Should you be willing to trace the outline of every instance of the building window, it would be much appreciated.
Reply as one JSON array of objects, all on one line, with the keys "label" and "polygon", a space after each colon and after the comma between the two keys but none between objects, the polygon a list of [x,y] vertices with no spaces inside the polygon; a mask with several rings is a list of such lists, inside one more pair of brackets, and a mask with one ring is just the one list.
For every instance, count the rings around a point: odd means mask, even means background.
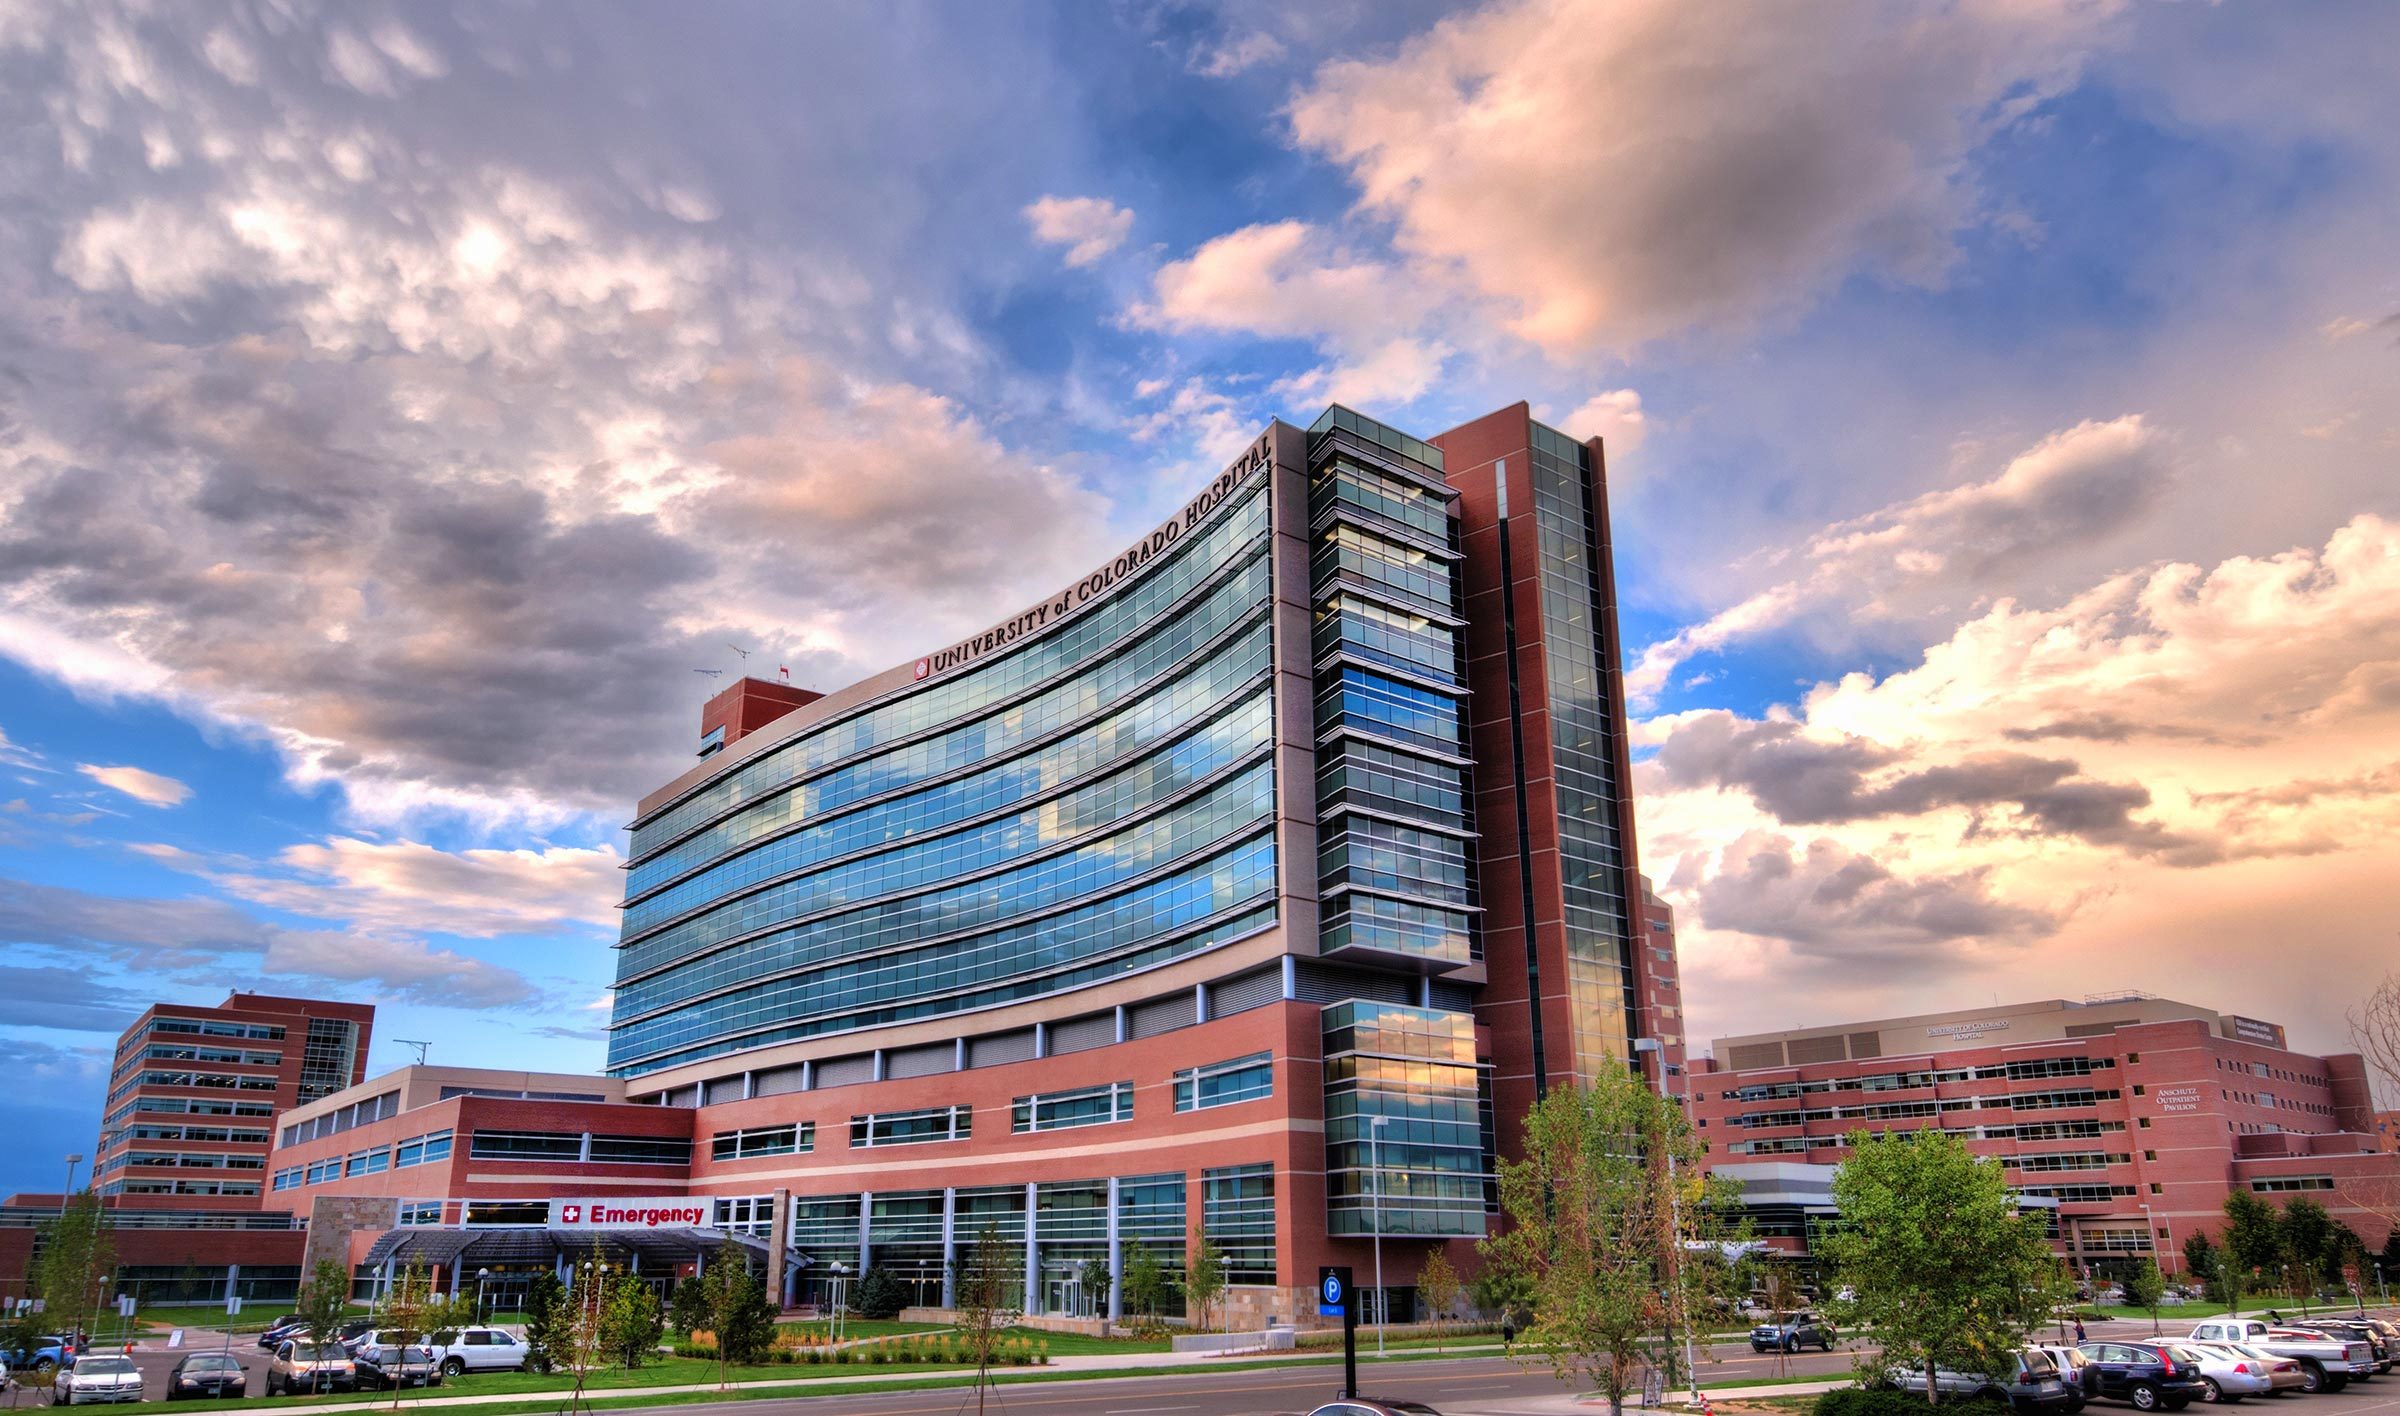
[{"label": "building window", "polygon": [[477,1131],[470,1136],[470,1159],[560,1162],[573,1162],[582,1159],[583,1137],[580,1133],[549,1133],[494,1131]]},{"label": "building window", "polygon": [[1241,1058],[1186,1070],[1176,1075],[1174,1086],[1174,1110],[1179,1113],[1267,1097],[1272,1094],[1272,1054],[1263,1052]]},{"label": "building window", "polygon": [[593,1163],[661,1165],[689,1165],[693,1152],[689,1139],[637,1136],[595,1134],[589,1137],[588,1160]]},{"label": "building window", "polygon": [[1269,1163],[1203,1170],[1203,1235],[1223,1250],[1227,1284],[1273,1284],[1276,1280],[1275,1205],[1274,1170]]},{"label": "building window", "polygon": [[391,1154],[387,1148],[378,1148],[351,1154],[347,1160],[344,1176],[356,1176],[383,1172],[390,1167]]},{"label": "building window", "polygon": [[2250,1187],[2254,1192],[2265,1193],[2297,1191],[2330,1190],[2336,1188],[2331,1176],[2289,1176],[2255,1179],[2250,1182]]},{"label": "building window", "polygon": [[1021,1134],[1074,1128],[1133,1119],[1133,1084],[1128,1080],[1107,1085],[1015,1098],[1012,1110],[1012,1132]]},{"label": "building window", "polygon": [[711,1141],[711,1159],[721,1161],[814,1152],[814,1122],[806,1122],[777,1126],[715,1133]]},{"label": "building window", "polygon": [[851,1146],[860,1148],[881,1146],[967,1140],[971,1134],[971,1105],[961,1105],[855,1116],[851,1120]]},{"label": "building window", "polygon": [[398,1224],[405,1226],[414,1225],[438,1225],[442,1222],[443,1202],[439,1200],[403,1201],[398,1208]]},{"label": "building window", "polygon": [[404,1139],[395,1147],[395,1167],[406,1167],[445,1160],[451,1155],[452,1131],[444,1130]]}]

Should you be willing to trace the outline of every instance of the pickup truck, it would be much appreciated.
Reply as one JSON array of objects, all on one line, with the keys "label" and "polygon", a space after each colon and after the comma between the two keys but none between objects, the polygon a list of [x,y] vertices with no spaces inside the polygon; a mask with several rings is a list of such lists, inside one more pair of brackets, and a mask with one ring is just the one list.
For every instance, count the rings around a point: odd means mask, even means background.
[{"label": "pickup truck", "polygon": [[2308,1392],[2340,1392],[2353,1377],[2371,1377],[2375,1371],[2372,1346],[2363,1341],[2346,1341],[2323,1334],[2275,1327],[2259,1320],[2227,1318],[2201,1322],[2188,1334],[2189,1340],[2209,1342],[2235,1342],[2300,1362],[2305,1380],[2302,1389]]}]

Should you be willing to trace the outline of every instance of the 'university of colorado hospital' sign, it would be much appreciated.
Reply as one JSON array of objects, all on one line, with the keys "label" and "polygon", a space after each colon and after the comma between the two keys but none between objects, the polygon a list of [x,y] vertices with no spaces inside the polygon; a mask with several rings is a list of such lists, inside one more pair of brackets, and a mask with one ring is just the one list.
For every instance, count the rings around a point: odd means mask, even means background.
[{"label": "'university of colorado hospital' sign", "polygon": [[1270,435],[1263,435],[1184,508],[1107,565],[1090,573],[1067,590],[999,625],[916,661],[913,677],[920,680],[970,662],[1062,620],[1104,594],[1173,546],[1227,500],[1250,476],[1270,461]]}]

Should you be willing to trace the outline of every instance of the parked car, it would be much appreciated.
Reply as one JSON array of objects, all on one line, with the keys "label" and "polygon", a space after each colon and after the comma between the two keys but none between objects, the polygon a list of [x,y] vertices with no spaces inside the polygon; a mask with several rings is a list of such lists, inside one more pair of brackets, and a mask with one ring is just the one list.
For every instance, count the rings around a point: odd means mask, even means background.
[{"label": "parked car", "polygon": [[166,1397],[171,1400],[189,1397],[223,1397],[240,1398],[247,1395],[247,1374],[238,1361],[226,1353],[196,1353],[186,1354],[176,1362],[168,1378]]},{"label": "parked car", "polygon": [[33,1374],[45,1382],[71,1354],[71,1344],[65,1336],[48,1335],[35,1338],[29,1346],[0,1352],[0,1356],[12,1370]]},{"label": "parked car", "polygon": [[1797,1352],[1806,1347],[1814,1347],[1826,1352],[1832,1351],[1836,1335],[1831,1326],[1824,1323],[1814,1314],[1799,1313],[1779,1323],[1772,1321],[1755,1326],[1748,1336],[1753,1351],[1759,1353],[1771,1351]]},{"label": "parked car", "polygon": [[[2069,1385],[2056,1363],[2040,1349],[2026,1349],[2015,1354],[2010,1370],[2004,1374],[1969,1373],[1936,1368],[1935,1377],[1939,1391],[1944,1395],[2000,1397],[2008,1401],[2015,1412],[2055,1412],[2063,1416],[2080,1408],[2084,1397]],[[1893,1368],[1887,1370],[1886,1379],[1901,1390],[1919,1393],[1926,1392],[1926,1373],[1921,1369]]]},{"label": "parked car", "polygon": [[344,1322],[334,1330],[332,1340],[347,1350],[353,1349],[360,1338],[375,1330],[376,1324],[373,1319],[357,1319]]},{"label": "parked car", "polygon": [[2208,1402],[2236,1402],[2246,1397],[2272,1395],[2272,1379],[2264,1364],[2212,1345],[2184,1342],[2167,1345],[2167,1349],[2179,1359],[2188,1361],[2198,1368],[2203,1388],[2199,1399]]},{"label": "parked car", "polygon": [[2072,1409],[2079,1410],[2088,1398],[2083,1379],[2089,1360],[2080,1348],[2070,1345],[2039,1344],[2035,1349],[2050,1357],[2063,1379],[2071,1387],[2077,1398]]},{"label": "parked car", "polygon": [[355,1366],[351,1358],[335,1343],[305,1339],[288,1340],[278,1347],[265,1379],[265,1395],[332,1390],[355,1390],[357,1383]]},{"label": "parked car", "polygon": [[295,1315],[287,1315],[273,1321],[265,1331],[260,1334],[257,1344],[260,1349],[271,1353],[305,1326]]},{"label": "parked car", "polygon": [[73,1405],[97,1402],[139,1402],[143,1394],[143,1377],[129,1356],[90,1354],[78,1358],[58,1370],[53,1380],[53,1404]]},{"label": "parked car", "polygon": [[2096,1341],[2079,1344],[2090,1362],[2084,1373],[2087,1398],[2125,1401],[2142,1411],[2179,1410],[2206,1393],[2198,1365],[2191,1358],[2177,1356],[2174,1346],[2159,1342],[2114,1342]]},{"label": "parked car", "polygon": [[2187,1343],[2186,1345],[2233,1356],[2253,1364],[2269,1378],[2271,1396],[2305,1389],[2306,1379],[2300,1363],[2295,1359],[2277,1356],[2259,1349],[2235,1343]]},{"label": "parked car", "polygon": [[2296,1330],[2319,1333],[2345,1341],[2365,1341],[2370,1347],[2375,1373],[2389,1372],[2393,1361],[2393,1352],[2383,1333],[2370,1323],[2344,1318],[2304,1320],[2286,1325]]},{"label": "parked car", "polygon": [[2373,1348],[2363,1340],[2346,1341],[2328,1334],[2272,1326],[2256,1319],[2224,1318],[2198,1322],[2187,1336],[2194,1341],[2232,1341],[2301,1362],[2307,1392],[2341,1392],[2353,1377],[2373,1375]]},{"label": "parked car", "polygon": [[373,1388],[416,1385],[427,1386],[438,1384],[440,1373],[433,1347],[422,1337],[403,1343],[394,1334],[369,1330],[350,1347],[360,1388]]},{"label": "parked car", "polygon": [[471,1371],[517,1370],[524,1366],[531,1353],[522,1338],[504,1329],[485,1326],[476,1326],[433,1333],[428,1342],[435,1355],[440,1373],[446,1377],[455,1377]]},{"label": "parked car", "polygon": [[1427,1405],[1411,1401],[1382,1401],[1361,1398],[1337,1401],[1314,1408],[1307,1416],[1440,1416],[1439,1412]]}]

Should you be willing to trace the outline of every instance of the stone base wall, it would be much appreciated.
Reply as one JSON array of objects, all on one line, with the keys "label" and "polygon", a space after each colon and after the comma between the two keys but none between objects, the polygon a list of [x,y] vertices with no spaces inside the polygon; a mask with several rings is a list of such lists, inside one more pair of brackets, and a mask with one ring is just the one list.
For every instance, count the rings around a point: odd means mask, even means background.
[{"label": "stone base wall", "polygon": [[359,1231],[385,1231],[397,1226],[398,1200],[392,1197],[374,1197],[319,1195],[313,1202],[302,1260],[304,1284],[320,1262],[332,1262],[347,1275],[352,1269],[351,1241]]}]

